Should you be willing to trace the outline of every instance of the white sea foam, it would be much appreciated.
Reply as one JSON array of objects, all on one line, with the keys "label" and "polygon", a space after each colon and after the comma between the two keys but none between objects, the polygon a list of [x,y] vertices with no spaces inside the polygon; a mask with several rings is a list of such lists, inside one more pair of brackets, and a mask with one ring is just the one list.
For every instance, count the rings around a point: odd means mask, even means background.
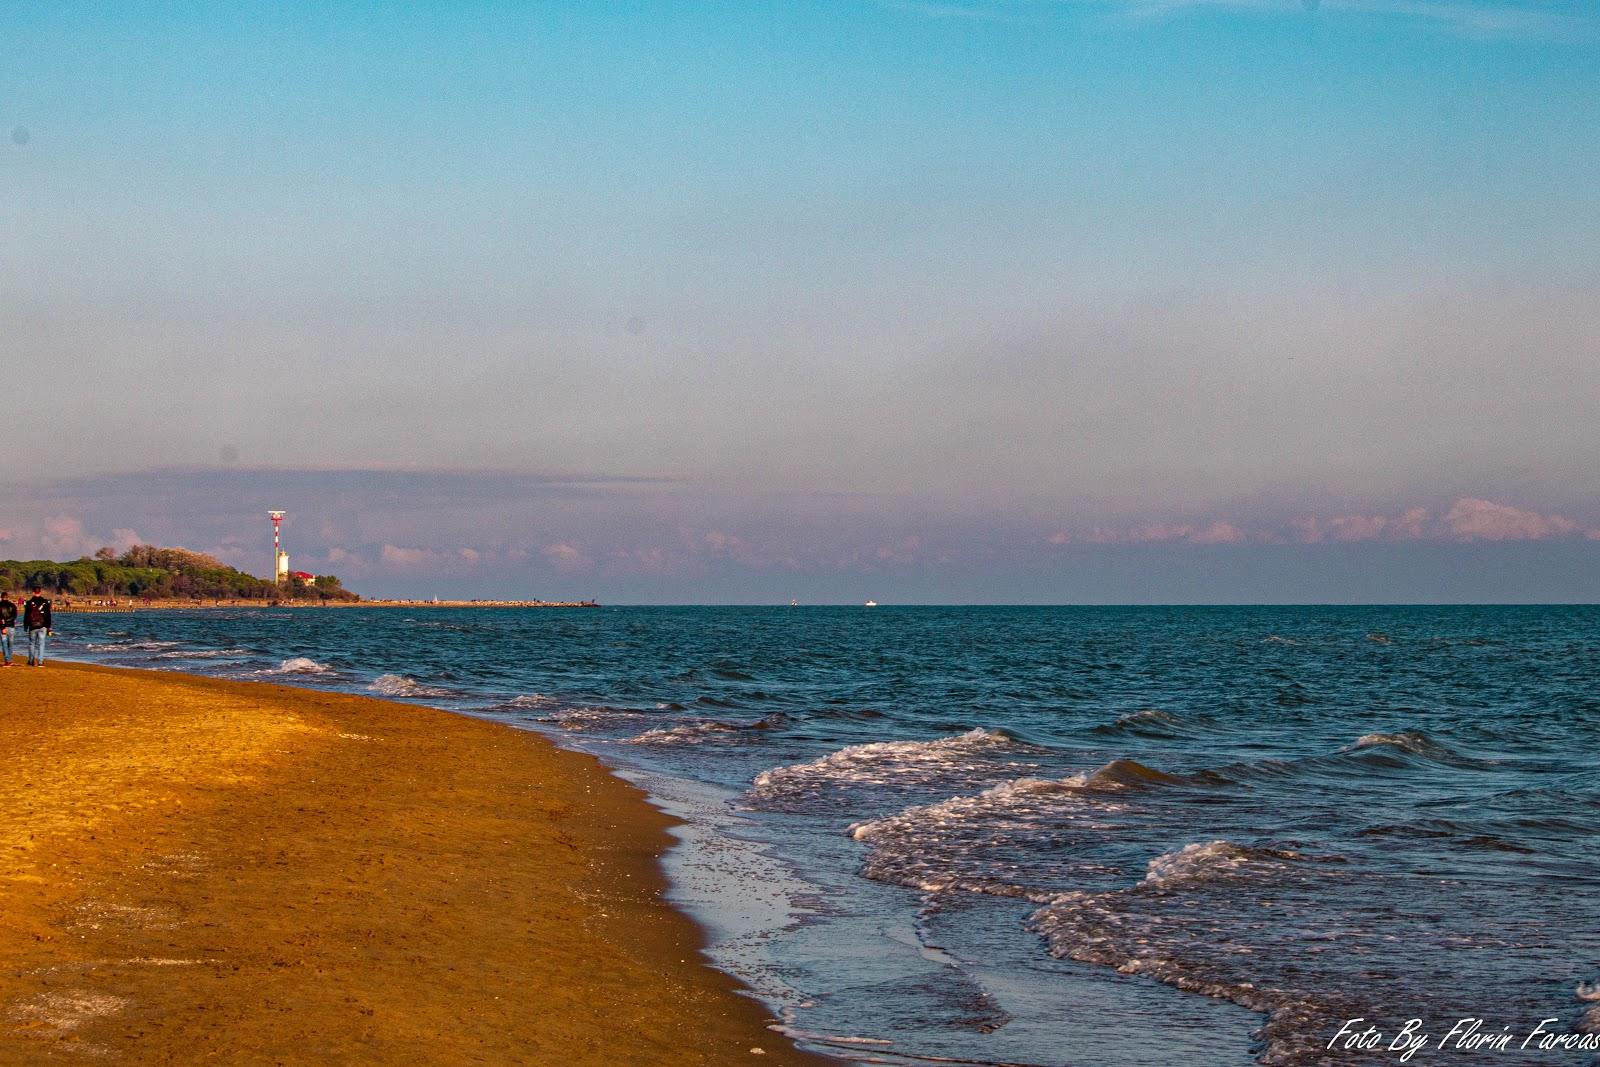
[{"label": "white sea foam", "polygon": [[896,814],[851,824],[846,832],[871,848],[863,870],[869,877],[930,892],[964,891],[1042,901],[1052,900],[1060,888],[1061,863],[1055,860],[1020,867],[1001,858],[1020,842],[1048,836],[1059,847],[1068,839],[1094,840],[1115,827],[1116,813],[1126,808],[1125,792],[1179,780],[1131,760],[1115,760],[1095,770],[1059,779],[1020,776],[974,794],[954,796],[934,803],[912,806]]},{"label": "white sea foam", "polygon": [[666,727],[657,727],[625,740],[625,744],[650,745],[691,744],[726,738],[739,734],[740,728],[732,724],[709,721]]},{"label": "white sea foam", "polygon": [[556,706],[559,702],[556,698],[540,693],[533,693],[518,696],[500,705],[505,708],[524,709],[536,709]]},{"label": "white sea foam", "polygon": [[601,706],[578,706],[562,708],[539,717],[537,721],[554,725],[565,730],[579,731],[597,727],[610,726],[643,718],[643,713],[618,708]]},{"label": "white sea foam", "polygon": [[163,659],[199,659],[232,658],[249,654],[246,650],[235,648],[227,649],[193,650],[177,650],[160,653],[154,658]]},{"label": "white sea foam", "polygon": [[182,642],[165,640],[142,640],[96,643],[92,642],[85,644],[86,648],[97,650],[126,651],[160,651],[178,647]]},{"label": "white sea foam", "polygon": [[[1238,870],[1253,860],[1265,857],[1267,853],[1220,839],[1205,844],[1193,843],[1150,860],[1142,884],[1170,887],[1185,882],[1203,879]],[[1292,858],[1293,853],[1282,853],[1281,858]]]},{"label": "white sea foam", "polygon": [[[976,728],[963,734],[923,741],[880,741],[848,746],[812,761],[770,769],[757,775],[746,797],[757,801],[812,795],[829,785],[925,785],[995,766],[998,757],[1027,748],[1000,732]],[[998,763],[1001,768],[1033,765]]]},{"label": "white sea foam", "polygon": [[381,674],[367,687],[373,691],[386,696],[401,697],[434,697],[450,695],[450,691],[438,687],[426,685],[404,675],[392,674]]},{"label": "white sea foam", "polygon": [[308,657],[292,657],[283,661],[279,667],[265,673],[294,674],[300,673],[307,674],[318,674],[331,672],[331,668]]},{"label": "white sea foam", "polygon": [[1347,752],[1384,746],[1400,749],[1411,754],[1442,762],[1461,764],[1470,764],[1479,762],[1456,752],[1419,731],[1376,732],[1363,735],[1347,748]]}]

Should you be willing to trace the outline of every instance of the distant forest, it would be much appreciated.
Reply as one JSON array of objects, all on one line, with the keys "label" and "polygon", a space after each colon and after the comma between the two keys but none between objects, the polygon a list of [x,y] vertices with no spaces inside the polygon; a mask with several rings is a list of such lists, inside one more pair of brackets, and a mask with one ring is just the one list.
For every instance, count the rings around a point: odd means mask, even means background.
[{"label": "distant forest", "polygon": [[59,595],[143,598],[297,600],[360,600],[358,595],[343,588],[337,576],[319,576],[309,583],[291,579],[280,586],[242,572],[206,554],[183,549],[136,545],[119,556],[109,547],[73,562],[0,560],[0,586],[18,592],[36,584]]}]

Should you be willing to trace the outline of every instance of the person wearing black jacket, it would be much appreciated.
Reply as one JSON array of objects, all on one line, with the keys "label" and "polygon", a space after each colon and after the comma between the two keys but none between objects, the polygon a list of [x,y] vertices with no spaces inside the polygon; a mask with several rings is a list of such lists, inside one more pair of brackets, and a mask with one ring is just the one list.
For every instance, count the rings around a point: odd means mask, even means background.
[{"label": "person wearing black jacket", "polygon": [[23,604],[23,622],[28,635],[28,665],[42,667],[45,657],[46,637],[51,633],[52,619],[51,601],[43,596],[42,588],[36,585],[31,591],[33,595]]},{"label": "person wearing black jacket", "polygon": [[0,666],[10,667],[12,658],[12,630],[15,625],[18,612],[17,605],[11,600],[9,591],[0,592],[0,656],[4,656]]}]

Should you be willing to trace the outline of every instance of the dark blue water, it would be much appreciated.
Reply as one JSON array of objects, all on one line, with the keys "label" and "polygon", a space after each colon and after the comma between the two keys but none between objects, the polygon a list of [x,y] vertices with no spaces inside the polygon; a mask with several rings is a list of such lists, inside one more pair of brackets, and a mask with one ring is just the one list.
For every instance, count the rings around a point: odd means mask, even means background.
[{"label": "dark blue water", "polygon": [[[1314,608],[884,608],[539,610],[318,610],[62,616],[62,652],[76,657],[378,693],[502,719],[595,751],[635,773],[698,823],[680,872],[702,911],[731,915],[717,957],[774,1000],[795,1031],[881,1061],[1058,1064],[1398,1062],[1399,1054],[1328,1051],[1340,1023],[1359,1016],[1391,1035],[1414,1016],[1437,1038],[1464,1016],[1516,1034],[1510,1050],[1474,1053],[1492,1063],[1590,1063],[1591,1053],[1517,1048],[1533,1025],[1574,1034],[1600,1022],[1577,990],[1600,975],[1600,668],[1600,609],[1590,607]],[[772,922],[734,920],[775,895],[787,903]],[[1408,1062],[1456,1060],[1431,1048]]]}]

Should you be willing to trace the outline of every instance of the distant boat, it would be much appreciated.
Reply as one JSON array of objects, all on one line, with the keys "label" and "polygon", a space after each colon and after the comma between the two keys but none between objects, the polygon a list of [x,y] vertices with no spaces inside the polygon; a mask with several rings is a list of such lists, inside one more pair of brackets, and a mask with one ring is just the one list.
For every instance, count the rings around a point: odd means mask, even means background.
[{"label": "distant boat", "polygon": [[864,606],[868,608],[872,608],[878,606],[876,600],[867,600]]},{"label": "distant boat", "polygon": [[791,599],[790,606],[793,607],[798,606],[798,602],[797,599]]}]

